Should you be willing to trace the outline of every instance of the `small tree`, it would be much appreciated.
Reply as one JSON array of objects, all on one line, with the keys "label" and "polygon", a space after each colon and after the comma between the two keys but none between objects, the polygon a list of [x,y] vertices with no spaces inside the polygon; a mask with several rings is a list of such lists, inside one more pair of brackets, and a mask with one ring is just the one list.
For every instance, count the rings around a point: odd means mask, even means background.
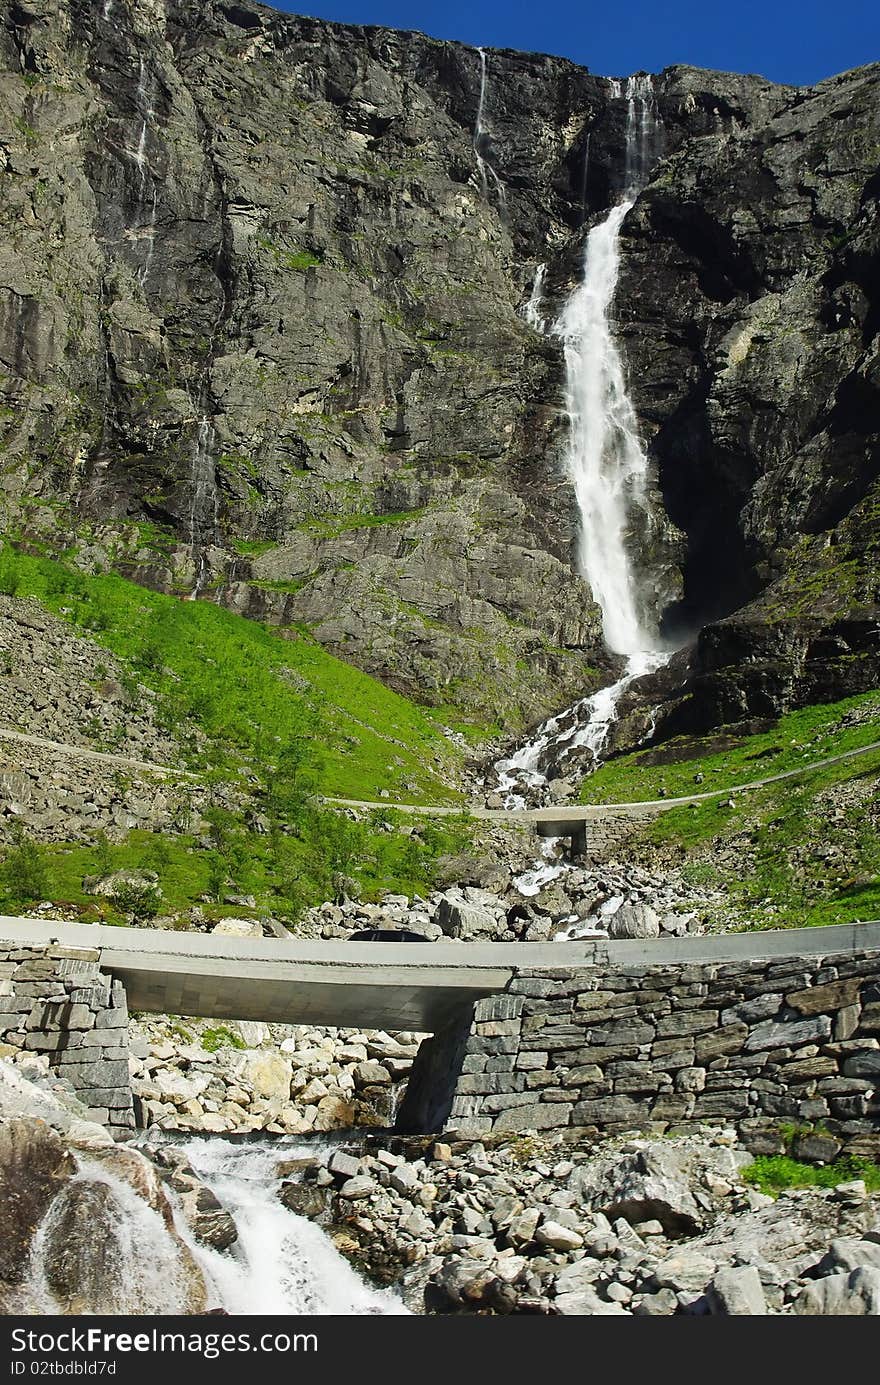
[{"label": "small tree", "polygon": [[0,886],[6,899],[13,902],[30,903],[48,898],[51,882],[48,857],[45,848],[28,838],[22,825],[16,821],[12,826],[13,844],[7,851],[0,865]]}]

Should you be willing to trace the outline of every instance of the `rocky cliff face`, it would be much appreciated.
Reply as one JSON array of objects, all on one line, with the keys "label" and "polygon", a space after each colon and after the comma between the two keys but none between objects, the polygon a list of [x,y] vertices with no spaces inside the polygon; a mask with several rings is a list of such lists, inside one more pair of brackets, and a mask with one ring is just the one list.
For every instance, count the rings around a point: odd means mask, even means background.
[{"label": "rocky cliff face", "polygon": [[[251,616],[310,628],[325,646],[422,699],[513,727],[570,701],[605,676],[599,612],[574,570],[575,504],[562,468],[561,347],[523,318],[538,264],[547,265],[544,316],[550,319],[577,277],[584,230],[622,188],[626,107],[619,85],[560,59],[494,50],[486,54],[415,34],[340,26],[215,0],[6,0],[0,33],[0,421],[6,522],[21,541],[73,548],[80,563],[110,564],[148,584],[213,597]],[[670,618],[685,637],[702,627],[690,690],[670,704],[669,727],[735,717],[877,675],[876,590],[870,505],[876,469],[878,69],[866,68],[805,93],[749,78],[671,68],[653,82],[662,123],[653,178],[627,222],[617,315],[656,475],[656,501],[685,536],[682,603]]]}]

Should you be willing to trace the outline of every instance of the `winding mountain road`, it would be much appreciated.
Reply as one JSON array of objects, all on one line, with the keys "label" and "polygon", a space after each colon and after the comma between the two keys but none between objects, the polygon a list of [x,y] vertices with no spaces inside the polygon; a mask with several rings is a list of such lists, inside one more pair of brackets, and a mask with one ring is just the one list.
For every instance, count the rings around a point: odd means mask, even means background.
[{"label": "winding mountain road", "polygon": [[425,806],[395,803],[388,800],[368,801],[331,797],[322,797],[324,803],[356,808],[390,810],[427,816],[448,816],[466,813],[475,818],[500,821],[565,822],[574,823],[585,822],[610,813],[637,816],[650,816],[673,808],[736,795],[801,776],[880,749],[878,741],[780,773],[766,776],[746,783],[679,797],[615,803],[563,805],[526,809],[491,809],[479,805],[461,806]]},{"label": "winding mountain road", "polygon": [[[538,808],[516,809],[495,809],[476,804],[446,805],[424,805],[393,802],[389,799],[363,800],[323,795],[319,800],[325,804],[358,809],[393,811],[431,817],[458,816],[465,814],[481,820],[532,822],[584,823],[610,813],[636,817],[654,815],[672,808],[737,795],[810,773],[880,749],[880,740],[839,754],[818,760],[791,770],[767,776],[741,784],[679,797],[617,803],[561,805]],[[198,779],[197,775],[185,770],[26,734],[10,728],[0,727],[0,740],[18,742],[53,751],[59,755],[96,761],[155,775],[161,778]]]}]

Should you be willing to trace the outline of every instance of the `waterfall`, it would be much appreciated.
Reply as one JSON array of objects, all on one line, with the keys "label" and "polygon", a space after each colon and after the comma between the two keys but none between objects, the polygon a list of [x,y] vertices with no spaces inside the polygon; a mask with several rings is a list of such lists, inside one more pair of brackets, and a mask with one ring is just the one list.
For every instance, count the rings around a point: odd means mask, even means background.
[{"label": "waterfall", "polygon": [[564,344],[569,441],[565,461],[574,488],[580,523],[578,565],[602,611],[604,637],[611,651],[628,656],[651,647],[654,638],[642,593],[643,587],[628,545],[629,529],[636,510],[647,516],[648,462],[638,438],[636,417],[626,389],[623,364],[610,324],[610,309],[618,275],[620,228],[634,201],[626,199],[613,208],[608,217],[588,234],[582,281],[567,302],[555,327]]},{"label": "waterfall", "polygon": [[201,1267],[215,1301],[233,1315],[405,1315],[408,1311],[393,1291],[375,1289],[364,1283],[316,1224],[287,1210],[276,1196],[278,1161],[315,1154],[314,1145],[294,1145],[270,1141],[239,1143],[214,1137],[196,1138],[181,1146],[191,1165],[234,1218],[239,1237],[229,1252],[220,1253],[189,1240],[190,1248]]},{"label": "waterfall", "polygon": [[[141,285],[145,286],[149,275],[155,246],[157,206],[157,193],[147,159],[147,145],[150,129],[156,114],[153,102],[154,84],[150,78],[145,60],[140,56],[138,86],[135,100],[138,112],[141,117],[141,125],[137,147],[133,156],[139,175],[138,199],[135,214],[135,220],[147,243],[146,258],[138,274]],[[151,189],[148,198],[146,190],[148,175]]]},{"label": "waterfall", "polygon": [[216,474],[212,453],[214,430],[209,418],[203,417],[199,422],[191,456],[189,533],[191,553],[195,571],[194,584],[189,599],[195,600],[204,588],[208,570],[205,550],[216,543],[219,516]]},{"label": "waterfall", "polygon": [[543,262],[537,265],[530,296],[522,310],[522,316],[525,322],[534,330],[543,334],[545,330],[545,321],[540,312],[543,294],[543,290],[546,273],[546,266]]},{"label": "waterfall", "polygon": [[566,406],[570,432],[564,462],[574,489],[579,518],[578,567],[601,610],[604,640],[611,651],[627,659],[621,678],[545,723],[531,741],[495,765],[499,788],[507,797],[507,806],[523,806],[522,790],[540,792],[547,783],[546,768],[559,774],[575,749],[590,751],[595,763],[606,741],[622,695],[637,678],[664,665],[670,656],[659,635],[656,599],[663,585],[649,563],[638,562],[638,548],[651,537],[652,519],[648,498],[649,462],[639,438],[637,417],[627,390],[623,360],[615,340],[611,312],[619,272],[621,228],[649,174],[658,142],[658,115],[650,77],[641,75],[608,85],[612,99],[626,101],[623,197],[587,236],[582,276],[552,330],[563,340],[566,372]]},{"label": "waterfall", "polygon": [[394,1289],[377,1289],[363,1281],[316,1224],[287,1210],[277,1197],[279,1161],[316,1156],[316,1145],[267,1139],[243,1143],[213,1137],[194,1137],[180,1147],[202,1182],[210,1187],[236,1223],[237,1239],[224,1253],[198,1242],[184,1215],[172,1183],[164,1186],[165,1206],[148,1198],[154,1172],[144,1159],[144,1173],[130,1182],[96,1158],[77,1154],[78,1171],[59,1190],[32,1238],[26,1281],[9,1295],[12,1312],[28,1315],[183,1315],[219,1307],[231,1315],[408,1315],[408,1311]]},{"label": "waterfall", "polygon": [[485,110],[488,85],[487,55],[481,46],[478,50],[480,61],[480,85],[477,111],[472,144],[480,175],[483,197],[489,200],[490,188],[496,195],[500,212],[504,217],[507,213],[506,193],[503,182],[487,157],[491,141],[491,135],[485,120]]},{"label": "waterfall", "polygon": [[651,517],[647,494],[650,465],[639,438],[637,418],[627,390],[624,365],[616,343],[610,314],[619,272],[621,228],[650,170],[658,118],[650,76],[628,78],[624,95],[627,104],[623,198],[587,236],[582,279],[569,298],[555,327],[564,344],[569,438],[565,464],[574,487],[580,522],[578,565],[602,611],[604,639],[611,650],[629,658],[660,650],[654,599],[658,584],[634,559],[633,540],[650,535]]},{"label": "waterfall", "polygon": [[80,1155],[78,1174],[62,1187],[34,1235],[27,1279],[25,1312],[57,1314],[84,1311],[111,1314],[177,1314],[190,1312],[193,1294],[198,1292],[198,1274],[193,1272],[192,1259],[184,1242],[171,1235],[162,1217],[127,1182],[96,1161]]}]

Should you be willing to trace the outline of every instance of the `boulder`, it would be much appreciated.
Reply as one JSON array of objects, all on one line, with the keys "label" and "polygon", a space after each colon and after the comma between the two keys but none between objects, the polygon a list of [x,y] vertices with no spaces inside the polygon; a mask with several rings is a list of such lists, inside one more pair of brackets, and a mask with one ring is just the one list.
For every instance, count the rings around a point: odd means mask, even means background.
[{"label": "boulder", "polygon": [[738,1266],[719,1269],[707,1291],[711,1313],[719,1315],[766,1315],[767,1309],[764,1291],[758,1271],[752,1266]]},{"label": "boulder", "polygon": [[553,1220],[546,1220],[537,1228],[535,1239],[541,1244],[558,1251],[569,1251],[576,1250],[582,1247],[584,1243],[583,1236],[576,1231]]},{"label": "boulder", "polygon": [[612,1219],[620,1217],[633,1224],[657,1220],[669,1236],[692,1235],[706,1223],[706,1210],[697,1203],[691,1190],[692,1157],[684,1147],[653,1145],[644,1149],[597,1161],[577,1169],[568,1184],[588,1206]]},{"label": "boulder", "polygon": [[277,1099],[286,1102],[290,1096],[292,1073],[292,1065],[289,1059],[276,1052],[230,1050],[230,1055],[226,1061],[230,1070],[237,1080],[252,1088],[255,1094],[268,1100]]},{"label": "boulder", "polygon": [[656,912],[648,904],[626,902],[609,917],[607,924],[609,936],[614,939],[655,938],[660,934],[660,920]]},{"label": "boulder", "polygon": [[263,927],[261,922],[255,919],[233,918],[225,918],[214,925],[210,931],[214,935],[247,938],[263,938]]},{"label": "boulder", "polygon": [[849,1273],[834,1273],[808,1286],[798,1296],[794,1304],[794,1312],[799,1315],[858,1315],[880,1315],[880,1270],[872,1267],[860,1267]]}]

